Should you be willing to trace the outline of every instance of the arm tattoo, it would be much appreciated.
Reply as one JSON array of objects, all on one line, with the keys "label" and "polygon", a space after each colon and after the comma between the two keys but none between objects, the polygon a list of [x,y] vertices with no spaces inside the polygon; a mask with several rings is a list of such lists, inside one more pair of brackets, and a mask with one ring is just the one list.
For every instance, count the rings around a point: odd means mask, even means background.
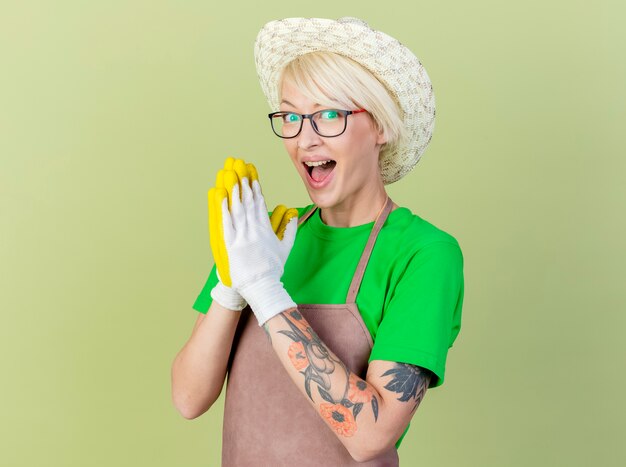
[{"label": "arm tattoo", "polygon": [[[291,329],[278,331],[293,340],[288,350],[288,354],[292,364],[305,378],[304,385],[308,397],[313,401],[311,390],[311,382],[317,383],[317,391],[325,402],[320,405],[320,411],[322,416],[337,433],[346,436],[352,436],[356,430],[356,418],[365,404],[370,404],[376,421],[378,416],[378,401],[368,384],[354,373],[350,372],[343,362],[333,355],[309,325],[297,309],[282,313],[282,316]],[[336,371],[341,374],[346,381],[345,388],[332,388],[330,376]]]},{"label": "arm tattoo", "polygon": [[392,374],[393,378],[384,388],[399,394],[398,401],[406,402],[411,399],[415,399],[415,405],[411,411],[415,410],[423,399],[431,378],[432,374],[429,370],[422,368],[418,366],[404,363],[396,363],[395,367],[385,372],[381,376],[391,376]]}]

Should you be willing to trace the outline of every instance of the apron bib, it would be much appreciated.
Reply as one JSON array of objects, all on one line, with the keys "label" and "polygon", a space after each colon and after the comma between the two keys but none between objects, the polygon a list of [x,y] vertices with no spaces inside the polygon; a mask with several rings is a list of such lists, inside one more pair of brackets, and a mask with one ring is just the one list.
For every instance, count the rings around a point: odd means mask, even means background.
[{"label": "apron bib", "polygon": [[[325,466],[399,466],[399,460],[395,446],[374,460],[361,463],[356,462],[291,379],[276,355],[263,328],[259,326],[248,305],[242,313],[234,339],[230,357],[225,402],[222,447],[222,465],[226,467]],[[364,379],[373,342],[356,304],[356,297],[377,236],[392,209],[393,202],[389,197],[372,230],[355,272],[344,304],[298,304],[298,310],[329,349],[335,353],[348,369]],[[298,221],[299,226],[317,210],[316,206]]]}]

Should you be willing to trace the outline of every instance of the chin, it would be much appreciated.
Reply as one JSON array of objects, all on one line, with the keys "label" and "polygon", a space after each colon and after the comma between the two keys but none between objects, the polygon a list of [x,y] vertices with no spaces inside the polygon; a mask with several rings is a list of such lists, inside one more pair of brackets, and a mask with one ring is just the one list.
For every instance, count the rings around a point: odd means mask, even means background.
[{"label": "chin", "polygon": [[309,196],[312,202],[321,209],[328,209],[332,208],[338,204],[338,199],[335,193],[317,193],[313,191],[309,191]]}]

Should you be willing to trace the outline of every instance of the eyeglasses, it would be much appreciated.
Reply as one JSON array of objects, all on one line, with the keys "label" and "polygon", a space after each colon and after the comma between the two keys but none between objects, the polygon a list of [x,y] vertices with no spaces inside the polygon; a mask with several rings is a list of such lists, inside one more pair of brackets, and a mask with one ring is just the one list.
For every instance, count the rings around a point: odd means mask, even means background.
[{"label": "eyeglasses", "polygon": [[366,112],[365,109],[350,110],[324,109],[310,114],[300,114],[292,112],[281,111],[268,114],[273,131],[278,137],[287,139],[296,137],[300,134],[305,119],[310,119],[311,125],[315,132],[322,137],[334,137],[339,136],[345,132],[347,125],[347,116],[356,113]]}]

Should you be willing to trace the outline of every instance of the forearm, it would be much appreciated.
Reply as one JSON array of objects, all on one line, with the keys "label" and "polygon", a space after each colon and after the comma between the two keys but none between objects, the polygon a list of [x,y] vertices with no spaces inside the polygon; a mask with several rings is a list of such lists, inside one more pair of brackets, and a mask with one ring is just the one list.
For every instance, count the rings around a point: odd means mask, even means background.
[{"label": "forearm", "polygon": [[369,383],[348,370],[333,352],[328,349],[311,328],[303,316],[294,309],[285,311],[269,320],[264,326],[275,352],[291,378],[309,402],[356,460],[365,460],[375,456],[393,445],[402,432],[398,430],[398,425],[386,415],[384,401],[379,392]]},{"label": "forearm", "polygon": [[172,390],[172,397],[174,405],[185,418],[195,418],[207,411],[219,396],[223,386],[234,335],[241,312],[228,310],[214,300],[211,305],[206,315],[197,326],[189,340],[177,355],[173,363],[171,372]]}]

